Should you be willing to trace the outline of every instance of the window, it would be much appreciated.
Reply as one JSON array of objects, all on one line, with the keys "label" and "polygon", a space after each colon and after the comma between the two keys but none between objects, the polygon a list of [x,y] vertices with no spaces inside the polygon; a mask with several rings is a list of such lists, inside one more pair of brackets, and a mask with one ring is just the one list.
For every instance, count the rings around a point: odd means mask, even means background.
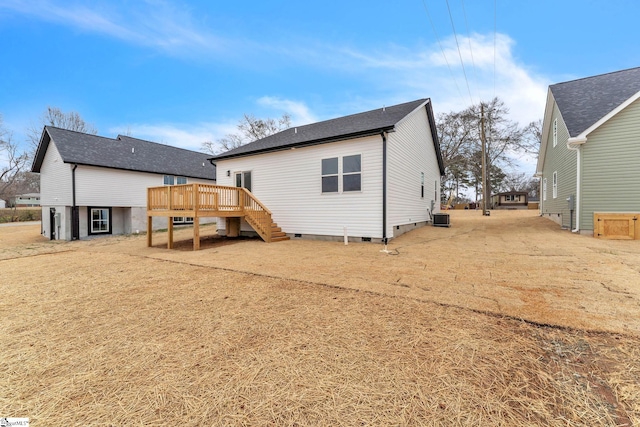
[{"label": "window", "polygon": [[552,190],[553,192],[553,197],[554,199],[557,198],[558,180],[557,175],[557,171],[554,171],[553,174],[553,186]]},{"label": "window", "polygon": [[185,177],[176,176],[168,175],[164,175],[164,180],[163,178],[164,185],[178,185],[187,184],[187,178]]},{"label": "window", "polygon": [[555,118],[553,124],[553,147],[556,147],[557,145],[557,118]]},{"label": "window", "polygon": [[111,234],[111,208],[88,208],[89,216],[89,234]]},{"label": "window", "polygon": [[334,157],[336,158],[322,159],[322,193],[334,192],[338,192],[338,158]]},{"label": "window", "polygon": [[187,178],[185,177],[176,177],[176,184],[178,185],[187,184]]},{"label": "window", "polygon": [[352,191],[361,191],[361,155],[352,155],[343,157],[343,192]]},{"label": "window", "polygon": [[340,162],[340,157],[322,159],[322,193],[335,193],[340,192],[340,174],[342,179],[342,192],[354,192],[361,191],[362,185],[362,171],[361,155],[351,155],[342,157],[342,169],[339,168]]},{"label": "window", "polygon": [[544,178],[543,181],[542,189],[543,197],[543,201],[546,201],[547,199],[547,178]]},{"label": "window", "polygon": [[174,185],[174,176],[169,175],[165,175],[164,178],[164,185]]},{"label": "window", "polygon": [[424,198],[424,187],[425,179],[424,172],[421,172],[421,198]]},{"label": "window", "polygon": [[251,171],[244,171],[240,172],[236,172],[235,175],[235,186],[238,187],[246,188],[248,191],[252,191],[252,186]]},{"label": "window", "polygon": [[521,199],[519,198],[522,196],[518,195],[505,195],[505,201],[516,202],[520,202]]}]

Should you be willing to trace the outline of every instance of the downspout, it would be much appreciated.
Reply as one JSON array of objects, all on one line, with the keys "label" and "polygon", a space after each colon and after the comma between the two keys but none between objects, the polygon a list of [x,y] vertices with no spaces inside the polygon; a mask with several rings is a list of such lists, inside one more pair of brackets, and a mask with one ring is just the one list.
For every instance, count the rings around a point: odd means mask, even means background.
[{"label": "downspout", "polygon": [[76,179],[75,173],[78,166],[77,164],[74,164],[72,171],[72,240],[76,240],[80,237],[76,235],[76,230],[79,230],[79,224],[75,223],[79,220],[77,211],[76,200]]},{"label": "downspout", "polygon": [[386,133],[382,131],[381,135],[382,139],[382,240],[384,245],[387,245],[388,241],[386,233],[387,221],[387,142]]},{"label": "downspout", "polygon": [[587,137],[576,137],[574,138],[569,138],[567,141],[567,148],[577,152],[577,165],[576,188],[575,203],[576,221],[575,228],[571,231],[575,233],[579,233],[580,229],[580,220],[581,204],[580,205],[581,196],[581,146],[587,142]]}]

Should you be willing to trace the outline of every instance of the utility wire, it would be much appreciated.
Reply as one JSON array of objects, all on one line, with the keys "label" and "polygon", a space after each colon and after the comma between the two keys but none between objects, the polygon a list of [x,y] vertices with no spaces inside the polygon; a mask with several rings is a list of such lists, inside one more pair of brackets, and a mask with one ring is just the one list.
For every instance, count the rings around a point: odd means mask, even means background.
[{"label": "utility wire", "polygon": [[454,75],[451,67],[448,61],[445,53],[434,24],[432,20],[426,4],[425,0],[422,0],[423,5],[429,21],[436,37],[436,39],[440,48],[444,59],[446,63],[453,81],[461,98],[463,97],[462,93],[457,83],[457,81]]},{"label": "utility wire", "polygon": [[496,49],[497,27],[497,0],[494,0],[494,41],[493,74],[493,98],[495,98],[496,94]]},{"label": "utility wire", "polygon": [[446,0],[446,2],[454,35],[461,63],[462,68],[470,99],[471,103],[472,104],[473,104],[473,100],[472,98],[468,80],[461,53],[458,40],[452,15],[450,7],[449,2],[450,1]]},{"label": "utility wire", "polygon": [[469,28],[464,1],[465,0],[461,0],[462,7],[465,23],[469,45],[470,53],[472,61],[473,69],[474,82],[477,84],[478,81],[476,69],[477,70],[474,57],[471,40],[471,34]]}]

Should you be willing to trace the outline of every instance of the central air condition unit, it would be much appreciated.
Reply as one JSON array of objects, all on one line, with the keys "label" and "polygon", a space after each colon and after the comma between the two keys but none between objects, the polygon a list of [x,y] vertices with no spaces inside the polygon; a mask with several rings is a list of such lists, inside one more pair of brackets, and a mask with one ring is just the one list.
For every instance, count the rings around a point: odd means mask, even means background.
[{"label": "central air condition unit", "polygon": [[433,216],[433,226],[442,227],[450,227],[450,218],[449,214],[441,213],[434,213]]}]

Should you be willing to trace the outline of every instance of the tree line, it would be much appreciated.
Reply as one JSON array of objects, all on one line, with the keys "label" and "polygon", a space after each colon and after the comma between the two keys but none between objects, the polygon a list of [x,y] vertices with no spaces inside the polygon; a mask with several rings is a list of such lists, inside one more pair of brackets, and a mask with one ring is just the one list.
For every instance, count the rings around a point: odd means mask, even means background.
[{"label": "tree line", "polygon": [[26,144],[19,144],[13,137],[13,133],[6,129],[2,114],[0,114],[0,199],[4,200],[11,205],[13,199],[18,195],[26,193],[39,193],[39,175],[29,172],[39,145],[43,127],[47,125],[90,134],[97,134],[97,130],[93,125],[88,123],[76,112],[65,112],[56,107],[48,107],[36,123],[32,123],[26,130]]},{"label": "tree line", "polygon": [[534,121],[525,126],[509,119],[509,110],[503,101],[494,97],[491,101],[471,105],[463,110],[439,114],[436,119],[436,126],[446,173],[442,181],[442,196],[445,201],[451,199],[457,202],[466,202],[473,201],[466,195],[470,191],[474,194],[476,203],[483,196],[482,182],[481,111],[484,110],[484,119],[488,194],[493,194],[505,191],[526,191],[532,196],[537,196],[538,183],[536,179],[521,172],[514,171],[517,156],[526,155],[537,155],[541,137],[541,120]]}]

